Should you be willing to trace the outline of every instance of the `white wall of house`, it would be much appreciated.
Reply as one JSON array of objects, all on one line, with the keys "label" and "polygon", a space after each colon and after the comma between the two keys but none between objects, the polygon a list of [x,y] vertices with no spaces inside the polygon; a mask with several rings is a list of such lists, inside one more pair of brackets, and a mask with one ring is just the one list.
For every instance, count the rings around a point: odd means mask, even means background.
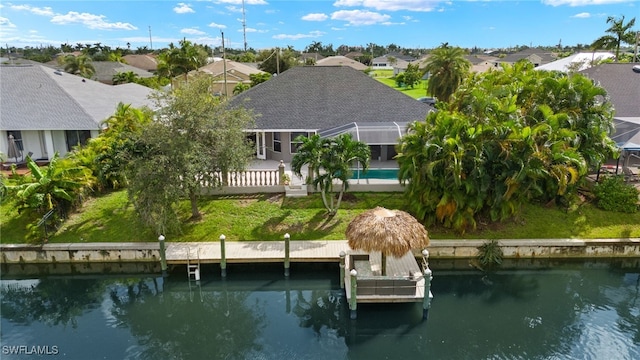
[{"label": "white wall of house", "polygon": [[[63,157],[68,153],[66,136],[64,130],[24,130],[19,132],[21,133],[24,159],[30,151],[33,159],[43,159],[50,160],[57,151],[59,156]],[[4,161],[12,161],[15,159],[7,159],[6,155],[8,151],[8,135],[7,131],[0,131],[0,151],[4,156]],[[91,130],[91,138],[96,138],[99,134],[99,130]]]}]

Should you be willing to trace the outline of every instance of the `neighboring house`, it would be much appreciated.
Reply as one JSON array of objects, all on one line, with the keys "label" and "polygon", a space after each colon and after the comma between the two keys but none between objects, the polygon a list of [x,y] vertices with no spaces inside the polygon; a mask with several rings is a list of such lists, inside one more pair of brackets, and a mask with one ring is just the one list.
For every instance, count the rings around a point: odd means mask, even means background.
[{"label": "neighboring house", "polygon": [[585,70],[602,61],[602,60],[615,58],[614,53],[604,52],[586,52],[582,53],[577,53],[537,67],[537,70],[559,71],[565,73]]},{"label": "neighboring house", "polygon": [[484,72],[494,67],[494,63],[499,59],[493,56],[481,55],[468,55],[464,57],[472,64],[470,71],[475,73]]},{"label": "neighboring house", "polygon": [[354,51],[356,52],[350,52],[344,55],[344,56],[353,60],[357,60],[364,55],[362,52]]},{"label": "neighboring house", "polygon": [[[404,56],[400,57],[396,57],[396,55],[388,54],[383,56],[377,57],[372,60],[372,69],[388,69],[390,70],[395,68],[402,69],[406,69],[410,61],[414,59]],[[392,58],[395,60],[391,61],[391,59]]]},{"label": "neighboring house", "polygon": [[138,77],[143,78],[149,78],[155,76],[149,72],[127,64],[117,62],[109,61],[93,61],[91,63],[95,69],[95,73],[91,78],[104,84],[113,85],[113,76],[119,73],[125,73],[130,71],[137,75]]},{"label": "neighboring house", "polygon": [[136,68],[144,70],[148,72],[156,72],[158,64],[156,56],[147,54],[130,54],[123,57],[127,64]]},{"label": "neighboring house", "polygon": [[307,59],[312,59],[314,63],[316,63],[320,60],[324,59],[326,57],[318,53],[302,53],[299,58],[299,63],[304,64],[306,64]]},{"label": "neighboring house", "polygon": [[[229,60],[223,61],[223,60],[210,63],[198,69],[189,73],[190,77],[197,72],[209,74],[215,79],[211,89],[214,94],[233,96],[233,90],[237,84],[241,83],[249,85],[251,84],[250,75],[255,74],[263,74],[264,72],[246,64]],[[179,80],[184,78],[184,76],[179,76],[174,79],[174,81]],[[225,77],[225,69],[226,71],[226,80]],[[225,90],[225,83],[226,85],[226,93]]]},{"label": "neighboring house", "polygon": [[[604,63],[579,72],[593,80],[607,91],[607,98],[612,104],[615,110],[614,123],[616,129],[612,138],[622,149],[625,143],[640,132],[640,65],[632,63]],[[639,147],[633,151],[640,151]]]},{"label": "neighboring house", "polygon": [[256,146],[256,157],[262,159],[290,161],[296,151],[297,143],[292,140],[301,135],[308,136],[318,133],[327,136],[333,136],[347,132],[352,133],[354,138],[369,144],[372,151],[372,159],[391,160],[395,154],[395,147],[399,137],[405,133],[407,124],[414,121],[423,121],[431,107],[375,80],[363,73],[347,66],[330,67],[316,66],[299,66],[290,69],[274,78],[242,93],[231,99],[231,106],[243,106],[252,110],[257,115],[255,128],[248,131]]},{"label": "neighboring house", "polygon": [[57,151],[62,157],[78,144],[84,144],[89,138],[98,136],[100,123],[114,113],[119,102],[130,104],[135,107],[151,106],[152,102],[147,98],[153,90],[137,84],[128,84],[112,86],[53,69],[43,65],[26,65],[22,66],[2,65],[0,69],[0,152],[7,154],[9,134],[13,136],[20,152],[18,158],[4,160],[12,162],[22,160],[30,152],[33,159],[50,160]]},{"label": "neighboring house", "polygon": [[514,64],[519,61],[525,59],[529,61],[536,67],[557,60],[554,54],[541,49],[533,48],[527,48],[527,49],[508,55],[503,58],[495,60],[494,66],[499,68],[501,64]]},{"label": "neighboring house", "polygon": [[352,68],[356,70],[362,71],[368,69],[367,66],[355,60],[348,58],[344,56],[330,56],[320,60],[316,64],[316,66],[347,66]]}]

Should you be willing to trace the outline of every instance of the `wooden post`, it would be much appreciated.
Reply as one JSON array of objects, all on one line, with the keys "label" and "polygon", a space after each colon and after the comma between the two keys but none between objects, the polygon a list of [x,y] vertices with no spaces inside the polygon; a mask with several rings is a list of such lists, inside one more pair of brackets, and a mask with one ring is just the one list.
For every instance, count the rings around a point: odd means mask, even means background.
[{"label": "wooden post", "polygon": [[432,272],[428,266],[428,259],[429,253],[427,249],[422,250],[423,260],[425,265],[424,272],[425,285],[423,303],[423,319],[426,319],[428,316],[428,312],[431,306],[431,301],[432,297],[431,290]]},{"label": "wooden post", "polygon": [[220,239],[221,255],[221,260],[220,264],[221,270],[221,276],[225,279],[227,274],[226,267],[226,258],[225,245],[225,241],[226,237],[222,234],[219,238]]},{"label": "wooden post", "polygon": [[340,288],[343,289],[345,288],[345,270],[346,264],[345,262],[346,254],[343,250],[339,253],[340,259],[340,266],[339,264],[340,270]]},{"label": "wooden post", "polygon": [[350,292],[350,301],[349,305],[350,311],[350,319],[355,320],[357,317],[357,311],[356,313],[357,307],[357,272],[354,268],[350,272],[351,281]]},{"label": "wooden post", "polygon": [[284,267],[284,273],[285,277],[289,277],[290,273],[290,234],[286,233],[284,236],[284,242],[285,240],[284,246],[285,250]]},{"label": "wooden post", "polygon": [[279,163],[278,169],[279,185],[285,185],[284,180],[285,170],[285,166],[283,160],[280,160],[280,165]]},{"label": "wooden post", "polygon": [[167,276],[167,264],[166,260],[165,239],[164,235],[161,234],[158,238],[159,242],[159,244],[160,250],[159,248],[161,264],[162,276],[165,277]]}]

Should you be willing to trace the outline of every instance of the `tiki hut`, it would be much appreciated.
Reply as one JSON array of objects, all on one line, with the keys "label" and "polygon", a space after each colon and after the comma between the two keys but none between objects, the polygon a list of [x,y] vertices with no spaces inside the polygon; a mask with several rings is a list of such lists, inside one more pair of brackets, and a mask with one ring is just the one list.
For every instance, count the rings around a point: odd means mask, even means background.
[{"label": "tiki hut", "polygon": [[389,255],[398,258],[403,256],[412,249],[420,249],[429,245],[428,233],[424,226],[408,213],[400,210],[391,210],[381,207],[368,210],[357,216],[347,225],[346,235],[350,248],[354,250],[362,250],[368,252],[382,252],[382,275],[386,275],[386,256]]}]

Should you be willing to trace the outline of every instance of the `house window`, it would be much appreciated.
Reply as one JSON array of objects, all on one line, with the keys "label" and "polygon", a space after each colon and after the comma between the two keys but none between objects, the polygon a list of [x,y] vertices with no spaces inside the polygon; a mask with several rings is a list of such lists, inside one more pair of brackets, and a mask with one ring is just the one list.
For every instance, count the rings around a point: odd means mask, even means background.
[{"label": "house window", "polygon": [[22,140],[21,131],[7,131],[7,140],[9,139],[10,135],[12,135],[15,142],[16,146],[19,151],[23,151],[24,149],[23,141]]},{"label": "house window", "polygon": [[281,152],[281,133],[278,132],[274,132],[273,135],[273,151],[276,152]]},{"label": "house window", "polygon": [[309,136],[307,132],[293,132],[289,135],[291,135],[290,148],[291,154],[295,154],[296,153],[298,148],[302,143],[299,141],[295,141],[296,137],[303,136],[307,137]]},{"label": "house window", "polygon": [[72,151],[74,146],[78,146],[85,145],[91,137],[91,132],[88,130],[66,130],[65,133],[66,137],[67,149],[68,151]]}]

